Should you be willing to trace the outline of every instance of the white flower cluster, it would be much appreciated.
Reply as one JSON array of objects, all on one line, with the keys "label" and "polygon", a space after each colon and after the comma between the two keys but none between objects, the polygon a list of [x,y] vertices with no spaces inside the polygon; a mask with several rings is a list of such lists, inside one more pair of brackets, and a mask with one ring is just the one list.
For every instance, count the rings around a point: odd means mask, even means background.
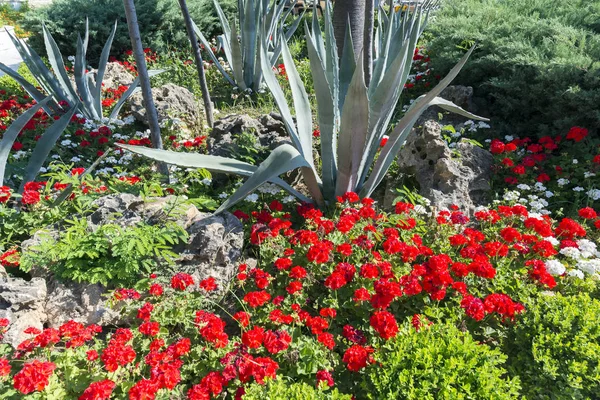
[{"label": "white flower cluster", "polygon": [[[576,268],[568,271],[567,275],[575,277],[583,278],[584,274],[595,275],[600,273],[600,251],[595,243],[587,239],[581,239],[576,241],[577,247],[568,246],[560,249],[559,253],[572,261],[568,264],[574,264]],[[566,266],[558,260],[548,260],[544,263],[549,274],[558,276],[563,275],[566,271]],[[552,245],[556,245],[560,242],[553,237]],[[550,238],[545,239],[550,241]]]}]

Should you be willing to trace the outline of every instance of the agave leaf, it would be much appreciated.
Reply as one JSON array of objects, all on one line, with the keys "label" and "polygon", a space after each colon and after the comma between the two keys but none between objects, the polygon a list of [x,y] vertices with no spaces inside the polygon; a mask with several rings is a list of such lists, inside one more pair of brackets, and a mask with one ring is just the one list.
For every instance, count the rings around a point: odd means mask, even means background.
[{"label": "agave leaf", "polygon": [[5,173],[7,160],[11,149],[18,135],[24,127],[40,108],[44,107],[52,98],[50,95],[26,111],[13,122],[4,133],[0,142],[0,186],[3,186],[3,180]]},{"label": "agave leaf", "polygon": [[361,51],[352,81],[349,87],[347,97],[342,110],[341,119],[338,148],[337,149],[338,169],[336,189],[336,195],[340,196],[349,191],[355,191],[358,180],[358,172],[364,153],[369,124],[369,103],[362,65],[363,59],[363,52]]},{"label": "agave leaf", "polygon": [[85,33],[83,41],[84,57],[87,55],[87,52],[89,40],[89,20],[87,16],[86,18],[86,26]]},{"label": "agave leaf", "polygon": [[[140,146],[135,146],[123,144],[117,144],[117,146],[152,159],[158,161],[189,168],[203,168],[211,171],[242,176],[251,176],[259,167],[230,158],[192,153],[183,153],[156,149]],[[311,200],[294,189],[282,179],[276,177],[268,181],[275,184],[304,201],[309,202]]]},{"label": "agave leaf", "polygon": [[84,44],[80,36],[78,34],[77,43],[77,47],[75,59],[75,79],[79,94],[86,110],[87,110],[86,114],[96,119],[100,119],[102,114],[99,114],[94,106],[94,101],[88,86],[88,82],[85,71],[85,55]]},{"label": "agave leaf", "polygon": [[[332,7],[331,2],[327,1],[325,11],[325,37],[326,55],[324,59],[321,59],[325,62],[326,66],[327,79],[330,84],[330,89],[334,100],[334,104],[338,104],[340,72],[339,69],[339,60],[338,56],[337,43],[335,38],[332,20]],[[336,119],[337,120],[339,110],[335,107]]]},{"label": "agave leaf", "polygon": [[[225,70],[214,53],[213,52],[210,44],[199,29],[196,24],[192,20],[193,28],[195,33],[198,38],[202,43],[213,62],[213,64],[217,67],[219,71],[232,86],[235,86],[235,82],[231,77]],[[222,43],[220,40],[219,42],[221,45]]]},{"label": "agave leaf", "polygon": [[328,200],[334,200],[337,165],[336,154],[336,126],[335,119],[336,117],[334,104],[337,104],[332,96],[331,86],[327,79],[323,61],[320,58],[310,33],[306,24],[307,45],[311,71],[313,77],[315,93],[317,101],[318,119],[319,127],[321,134],[321,149],[322,169],[323,191],[324,197]]},{"label": "agave leaf", "polygon": [[299,150],[310,166],[314,168],[314,163],[312,149],[312,116],[310,102],[303,83],[298,73],[290,51],[287,42],[283,42],[282,51],[282,55],[292,94],[297,123],[298,130],[297,130],[301,146]]},{"label": "agave leaf", "polygon": [[235,19],[232,23],[231,28],[232,35],[231,42],[231,59],[229,59],[235,80],[238,87],[243,91],[248,88],[244,80],[243,67],[242,52],[239,40],[238,39],[238,34]]},{"label": "agave leaf", "polygon": [[284,94],[273,72],[265,46],[261,46],[261,66],[265,82],[272,94],[277,105],[288,133],[294,145],[297,149],[303,149],[301,141],[296,130],[295,124]]},{"label": "agave leaf", "polygon": [[[261,1],[256,1],[256,7],[253,6],[252,2],[248,1],[246,9],[244,13],[244,18],[240,22],[240,27],[241,45],[240,52],[242,69],[241,70],[245,86],[254,89],[253,83],[254,73],[254,67],[256,55],[256,48],[258,23],[257,19],[260,15]],[[234,20],[232,27],[232,52],[235,47],[233,43],[238,43],[235,33],[236,25]]]},{"label": "agave leaf", "polygon": [[438,106],[443,109],[463,116],[467,118],[479,120],[484,121],[489,121],[489,119],[484,117],[479,116],[461,108],[461,107],[450,101],[440,97],[436,97],[430,102],[430,106]]},{"label": "agave leaf", "polygon": [[7,31],[8,35],[18,51],[27,67],[43,89],[48,93],[54,96],[56,101],[64,101],[68,102],[67,96],[57,79],[47,67],[41,58],[30,46],[18,39],[9,32]]},{"label": "agave leaf", "polygon": [[221,213],[243,199],[263,184],[284,173],[299,168],[306,168],[309,172],[312,171],[312,166],[293,146],[285,144],[276,148],[259,166],[256,170],[242,186],[216,210],[215,214]]},{"label": "agave leaf", "polygon": [[320,58],[324,61],[326,58],[325,47],[322,36],[321,28],[317,17],[317,13],[313,11],[312,18],[312,30],[314,43]]},{"label": "agave leaf", "polygon": [[[111,153],[108,149],[107,151],[95,160],[93,164],[88,167],[82,174],[78,176],[79,182],[82,182],[83,178],[89,174],[96,169],[99,164]],[[58,206],[65,200],[70,196],[73,191],[73,185],[69,184],[60,194],[55,200],[52,205],[53,209]]]},{"label": "agave leaf", "polygon": [[[24,78],[19,74],[4,64],[0,62],[0,70],[4,72],[8,75],[15,79],[34,100],[39,103],[43,101],[47,97]],[[55,101],[51,100],[52,101],[45,102],[43,108],[45,112],[49,115],[53,115],[57,110],[61,109]]]},{"label": "agave leaf", "polygon": [[349,24],[347,24],[346,34],[344,43],[343,52],[340,62],[339,83],[339,109],[342,110],[348,87],[354,74],[354,70],[356,69],[356,59],[354,51],[352,38]]},{"label": "agave leaf", "polygon": [[[232,35],[230,26],[228,21],[218,1],[219,0],[213,0],[213,2],[217,11],[218,16],[222,25],[224,34],[227,40],[228,40],[228,42]],[[241,4],[239,4],[239,9],[243,11],[243,8]],[[243,20],[243,13],[241,16]]]},{"label": "agave leaf", "polygon": [[429,105],[431,101],[437,97],[451,82],[458,74],[476,47],[474,45],[462,58],[459,62],[438,85],[425,95],[420,98],[419,101],[415,101],[411,107],[400,121],[391,134],[378,159],[377,160],[369,177],[362,188],[360,188],[362,196],[369,196],[383,179],[410,130],[418,118]]},{"label": "agave leaf", "polygon": [[[55,41],[45,25],[46,24],[42,24],[44,39],[49,61],[54,71],[56,78],[61,85],[65,93],[69,100],[69,103],[72,107],[75,103],[80,104],[78,97],[74,90],[66,71],[61,52],[60,51]],[[90,115],[88,116],[92,117],[94,116]]]},{"label": "agave leaf", "polygon": [[37,143],[27,165],[24,178],[18,193],[22,193],[25,183],[32,181],[34,181],[39,172],[40,169],[59,138],[69,123],[79,107],[79,103],[77,103],[64,115],[47,129]]},{"label": "agave leaf", "polygon": [[102,86],[101,84],[103,81],[113,41],[116,33],[117,25],[117,21],[116,21],[102,51],[98,66],[96,80],[98,83],[92,95],[94,99],[94,102],[97,113],[102,117]]},{"label": "agave leaf", "polygon": [[306,12],[306,8],[302,13],[302,14],[298,16],[290,26],[286,32],[285,35],[285,41],[289,41],[299,26]]},{"label": "agave leaf", "polygon": [[[139,88],[140,80],[138,76],[129,86],[127,90],[121,97],[113,109],[108,120],[112,120],[116,119],[120,110],[127,100],[135,93],[142,89]],[[166,70],[149,70],[148,73],[149,77],[155,76],[165,71]]]}]

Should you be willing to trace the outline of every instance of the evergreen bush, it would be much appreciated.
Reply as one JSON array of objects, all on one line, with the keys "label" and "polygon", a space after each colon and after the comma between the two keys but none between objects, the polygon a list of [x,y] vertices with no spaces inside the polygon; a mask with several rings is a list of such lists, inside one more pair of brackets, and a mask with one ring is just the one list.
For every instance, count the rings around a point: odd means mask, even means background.
[{"label": "evergreen bush", "polygon": [[583,0],[560,2],[549,0],[520,1],[516,0],[448,0],[429,26],[429,49],[435,74],[445,75],[471,44],[478,41],[478,48],[454,83],[474,86],[476,95],[484,99],[483,104],[492,119],[492,125],[505,134],[516,134],[520,136],[555,135],[577,125],[597,130],[600,124],[600,49],[600,3]]}]

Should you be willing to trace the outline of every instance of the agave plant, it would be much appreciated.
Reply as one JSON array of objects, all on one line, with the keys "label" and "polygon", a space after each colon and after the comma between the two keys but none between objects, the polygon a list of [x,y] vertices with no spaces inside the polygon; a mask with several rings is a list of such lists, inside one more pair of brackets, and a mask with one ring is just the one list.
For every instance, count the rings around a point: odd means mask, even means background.
[{"label": "agave plant", "polygon": [[220,63],[206,38],[194,23],[194,31],[204,46],[210,57],[225,79],[233,86],[245,90],[258,91],[262,82],[262,72],[260,64],[260,46],[266,46],[270,53],[270,62],[272,68],[278,59],[281,52],[282,44],[290,39],[299,25],[303,15],[298,16],[286,31],[283,30],[283,25],[293,8],[294,3],[288,10],[283,12],[287,1],[280,1],[278,5],[276,0],[269,4],[271,0],[238,0],[238,15],[239,27],[235,19],[229,22],[217,0],[213,0],[223,29],[223,34],[218,36],[219,48],[223,49],[228,63],[231,69],[231,76]]},{"label": "agave plant", "polygon": [[[276,101],[292,143],[277,147],[259,167],[240,166],[236,160],[200,155],[187,155],[185,162],[178,153],[147,149],[139,147],[122,145],[127,149],[154,159],[182,166],[204,168],[217,171],[249,176],[248,180],[218,208],[217,214],[232,206],[265,182],[278,182],[278,176],[293,169],[300,169],[313,201],[320,206],[335,201],[336,197],[350,191],[358,193],[363,197],[369,197],[382,180],[420,115],[428,106],[435,105],[473,119],[488,120],[473,114],[438,96],[457,75],[475,48],[469,51],[439,84],[428,93],[416,99],[393,129],[386,144],[380,148],[381,140],[388,129],[392,113],[398,101],[411,65],[415,46],[428,10],[427,2],[415,7],[409,16],[403,15],[398,30],[403,34],[390,36],[402,41],[400,45],[392,44],[397,49],[396,54],[390,54],[390,65],[382,69],[382,77],[373,80],[369,88],[365,86],[362,53],[355,59],[348,29],[341,61],[338,57],[331,19],[331,5],[327,7],[325,14],[325,32],[324,39],[315,16],[310,30],[306,25],[308,49],[317,103],[318,120],[321,133],[320,153],[322,178],[317,174],[317,164],[313,155],[312,116],[308,97],[286,42],[282,47],[282,55],[292,93],[296,124],[279,83],[272,70],[266,47],[261,50],[261,65],[265,80]],[[239,167],[243,171],[235,171],[233,166]]]},{"label": "agave plant", "polygon": [[[19,191],[22,193],[25,183],[35,180],[40,170],[52,149],[61,135],[68,125],[77,110],[77,102],[72,108],[58,119],[46,130],[38,141],[29,160],[28,164],[22,172],[23,178]],[[18,135],[30,119],[41,109],[47,106],[52,101],[52,97],[48,96],[29,109],[15,120],[4,133],[0,142],[0,187],[4,182],[4,178],[7,168],[7,160],[12,147]]]},{"label": "agave plant", "polygon": [[[50,100],[44,103],[43,109],[50,115],[64,112],[70,109],[76,108],[88,119],[99,120],[103,117],[102,94],[102,84],[108,61],[110,50],[117,26],[116,22],[102,52],[97,70],[86,72],[87,66],[86,55],[89,37],[88,24],[86,20],[86,31],[83,39],[78,34],[78,39],[74,70],[75,86],[71,81],[66,71],[62,55],[54,39],[44,24],[43,32],[48,59],[54,73],[51,72],[42,59],[26,42],[20,40],[7,31],[8,35],[19,52],[24,62],[43,90],[51,96]],[[16,80],[39,104],[47,95],[43,93],[19,74],[0,62],[0,70],[4,72]],[[115,106],[110,116],[111,120],[116,118],[121,108],[127,99],[139,89],[139,77],[130,86]],[[150,71],[153,76],[163,71]],[[62,103],[68,105],[63,107]]]}]

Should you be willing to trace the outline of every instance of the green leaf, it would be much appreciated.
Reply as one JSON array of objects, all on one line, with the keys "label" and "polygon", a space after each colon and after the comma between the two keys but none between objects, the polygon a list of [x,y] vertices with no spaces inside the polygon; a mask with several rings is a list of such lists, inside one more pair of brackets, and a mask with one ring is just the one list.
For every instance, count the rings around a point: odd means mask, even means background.
[{"label": "green leaf", "polygon": [[43,107],[52,99],[50,95],[26,111],[15,120],[4,133],[0,142],[0,186],[3,186],[3,180],[5,173],[7,161],[12,147],[18,135],[27,123],[35,114],[39,109]]},{"label": "green leaf", "polygon": [[[271,181],[275,178],[284,173],[299,168],[303,168],[303,174],[313,174],[312,182],[316,180],[310,163],[292,146],[288,144],[283,144],[275,149],[240,188],[218,208],[215,214],[221,213],[243,199],[264,183]],[[314,197],[316,194],[311,193]]]},{"label": "green leaf", "polygon": [[78,103],[70,109],[71,110],[64,115],[47,129],[37,143],[31,156],[27,168],[26,166],[25,176],[18,193],[23,193],[24,186],[26,182],[34,181],[38,174],[41,167],[54,147],[56,142],[68,125],[78,108]]},{"label": "green leaf", "polygon": [[354,76],[348,89],[347,97],[342,110],[340,128],[338,150],[337,148],[338,170],[336,188],[336,196],[340,196],[349,191],[355,191],[358,180],[358,174],[362,159],[365,155],[365,145],[368,132],[369,120],[369,102],[364,77],[364,71],[362,67],[363,53],[361,52],[357,63],[358,67],[355,70]]}]

